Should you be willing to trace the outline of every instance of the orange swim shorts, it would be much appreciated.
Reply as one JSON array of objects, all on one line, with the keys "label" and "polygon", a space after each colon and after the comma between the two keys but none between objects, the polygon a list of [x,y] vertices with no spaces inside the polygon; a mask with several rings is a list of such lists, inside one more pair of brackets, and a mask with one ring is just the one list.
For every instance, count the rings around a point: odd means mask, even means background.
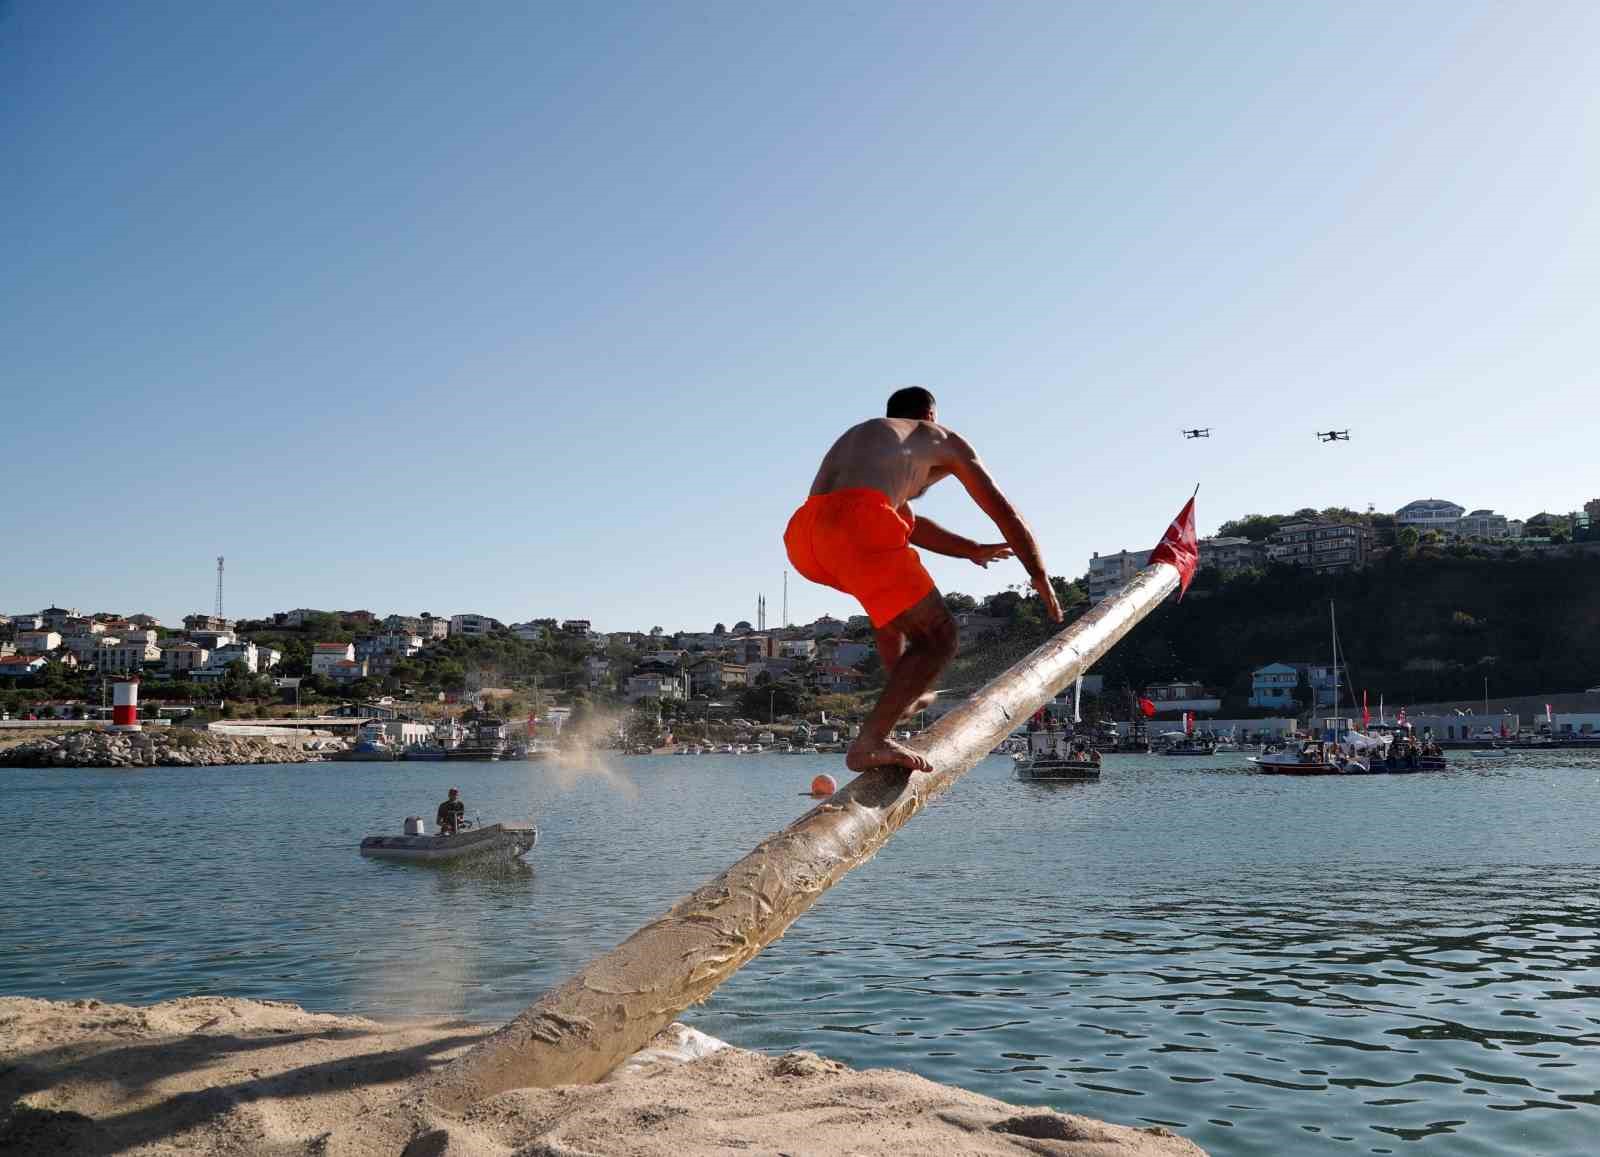
[{"label": "orange swim shorts", "polygon": [[932,592],[936,587],[909,541],[913,525],[901,516],[885,494],[874,489],[856,488],[810,496],[792,517],[783,536],[789,557],[798,572],[809,580],[850,594],[862,604],[874,626],[881,628]]}]

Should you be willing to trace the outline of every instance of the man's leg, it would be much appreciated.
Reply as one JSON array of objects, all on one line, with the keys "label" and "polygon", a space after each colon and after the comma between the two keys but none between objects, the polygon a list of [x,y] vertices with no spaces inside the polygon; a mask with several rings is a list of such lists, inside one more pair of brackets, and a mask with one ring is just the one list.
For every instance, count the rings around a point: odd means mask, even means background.
[{"label": "man's leg", "polygon": [[[886,674],[891,672],[906,648],[907,644],[906,636],[891,624],[882,628],[875,628],[874,632],[876,645]],[[938,692],[930,690],[923,694],[909,706],[901,717],[902,721],[927,708],[935,699]]]},{"label": "man's leg", "polygon": [[926,759],[888,737],[893,725],[929,690],[956,650],[958,631],[938,591],[934,590],[887,625],[904,639],[903,649],[890,669],[884,691],[846,755],[847,768],[859,772],[875,766],[896,765],[919,771],[933,770]]}]

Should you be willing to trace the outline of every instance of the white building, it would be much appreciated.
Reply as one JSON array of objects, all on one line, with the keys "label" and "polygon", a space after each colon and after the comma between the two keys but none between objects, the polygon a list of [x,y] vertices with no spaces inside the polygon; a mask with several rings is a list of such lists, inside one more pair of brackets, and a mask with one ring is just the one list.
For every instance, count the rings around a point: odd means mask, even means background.
[{"label": "white building", "polygon": [[77,609],[73,608],[50,607],[40,611],[39,616],[43,621],[43,626],[52,629],[60,629],[68,620],[81,617]]},{"label": "white building", "polygon": [[471,613],[455,614],[449,620],[448,637],[481,637],[490,634],[492,630],[501,626],[499,622],[491,617]]},{"label": "white building", "polygon": [[105,673],[136,674],[143,670],[145,664],[159,662],[161,658],[160,648],[143,639],[133,639],[125,641],[119,640],[114,641],[108,640],[100,646],[96,659],[98,670]]},{"label": "white building", "polygon": [[210,651],[196,643],[186,640],[168,641],[160,647],[159,652],[164,669],[170,673],[188,672],[205,667],[210,657]]},{"label": "white building", "polygon": [[1457,523],[1466,512],[1465,508],[1447,500],[1428,498],[1413,501],[1400,508],[1394,515],[1397,526],[1413,526],[1420,532],[1434,530],[1444,533],[1455,533]]},{"label": "white building", "polygon": [[784,639],[779,642],[779,656],[784,658],[801,659],[814,659],[817,652],[816,641],[810,637],[801,639]]},{"label": "white building", "polygon": [[217,669],[225,669],[229,663],[236,661],[242,662],[251,674],[258,673],[258,646],[252,642],[234,642],[216,648],[212,653],[208,666]]},{"label": "white building", "polygon": [[187,636],[191,641],[212,650],[236,642],[236,635],[230,630],[223,630],[207,628],[201,628],[185,632]]},{"label": "white building", "polygon": [[346,662],[355,663],[355,649],[352,643],[316,643],[313,647],[311,659],[312,675],[331,675],[338,664]]},{"label": "white building", "polygon": [[1097,604],[1118,591],[1130,581],[1137,572],[1148,565],[1151,550],[1134,552],[1122,551],[1112,554],[1101,555],[1097,551],[1090,560],[1088,577],[1089,599],[1091,605]]},{"label": "white building", "polygon": [[1154,704],[1158,712],[1186,711],[1205,712],[1214,712],[1220,709],[1220,699],[1208,691],[1201,683],[1190,681],[1175,681],[1148,685],[1144,693]]},{"label": "white building", "polygon": [[60,649],[71,654],[80,663],[98,663],[101,648],[122,642],[120,637],[105,635],[85,635],[71,637],[64,640]]},{"label": "white building", "polygon": [[1225,575],[1263,566],[1267,559],[1266,544],[1241,536],[1200,538],[1198,567],[1213,567]]},{"label": "white building", "polygon": [[539,623],[529,622],[512,624],[509,629],[516,638],[528,642],[540,642],[546,637],[546,628]]},{"label": "white building", "polygon": [[63,642],[62,636],[54,630],[31,630],[17,632],[16,645],[19,652],[25,654],[42,654],[51,652],[61,647]]},{"label": "white building", "polygon": [[1284,525],[1269,537],[1267,551],[1270,560],[1284,564],[1306,566],[1320,573],[1333,573],[1364,568],[1371,552],[1373,537],[1371,528],[1361,523],[1298,522]]},{"label": "white building", "polygon": [[633,674],[628,678],[625,693],[626,701],[631,704],[647,699],[683,701],[689,697],[687,674],[670,674],[655,672]]},{"label": "white building", "polygon": [[1511,521],[1505,516],[1488,509],[1474,510],[1459,519],[1454,532],[1462,537],[1475,538],[1494,541],[1520,536],[1521,527],[1519,522],[1517,535],[1511,534]]}]

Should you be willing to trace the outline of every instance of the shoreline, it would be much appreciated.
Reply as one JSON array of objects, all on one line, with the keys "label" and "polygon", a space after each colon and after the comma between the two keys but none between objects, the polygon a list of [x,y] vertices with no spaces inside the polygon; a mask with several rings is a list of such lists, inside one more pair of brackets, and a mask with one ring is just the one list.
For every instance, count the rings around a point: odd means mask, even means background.
[{"label": "shoreline", "polygon": [[[243,736],[186,728],[163,728],[132,732],[118,732],[96,727],[78,727],[55,735],[32,738],[0,749],[0,767],[39,770],[145,767],[184,767],[323,762],[337,750],[343,751],[343,741],[319,736]],[[309,740],[333,746],[307,752],[304,744]]]},{"label": "shoreline", "polygon": [[672,1157],[726,1150],[832,1157],[902,1154],[913,1151],[1058,1157],[1204,1157],[1204,1149],[1166,1129],[1115,1125],[1053,1110],[1018,1106],[896,1070],[862,1070],[803,1051],[773,1056],[729,1046],[676,1023],[603,1081],[592,1085],[510,1090],[451,1116],[419,1099],[415,1081],[493,1033],[496,1027],[449,1020],[387,1024],[357,1017],[311,1013],[287,1002],[194,996],[141,1006],[0,996],[0,1151],[145,1155],[269,1153],[330,1157],[508,1157],[521,1153],[561,1157]]}]

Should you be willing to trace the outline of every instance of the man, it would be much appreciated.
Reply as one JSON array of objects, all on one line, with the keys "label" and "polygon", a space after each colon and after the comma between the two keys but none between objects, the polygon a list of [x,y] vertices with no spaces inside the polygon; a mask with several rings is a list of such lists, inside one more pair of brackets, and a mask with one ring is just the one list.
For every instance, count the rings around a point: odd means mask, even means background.
[{"label": "man", "polygon": [[464,804],[459,797],[459,790],[453,787],[448,790],[448,799],[439,805],[436,817],[437,825],[444,836],[457,834],[464,816]]},{"label": "man", "polygon": [[[846,767],[858,772],[877,766],[900,765],[915,771],[932,771],[929,761],[890,738],[891,729],[904,714],[931,700],[929,690],[956,649],[957,627],[912,545],[986,566],[994,560],[1018,557],[1052,620],[1061,622],[1062,613],[1031,531],[993,481],[973,448],[956,433],[937,423],[936,402],[929,390],[911,386],[890,395],[885,418],[866,421],[847,430],[825,455],[805,504],[792,516],[784,536],[790,561],[803,576],[856,597],[870,616],[888,678],[884,691],[846,755]],[[979,544],[912,515],[908,503],[949,475],[956,477],[1005,538],[1003,543]]]}]

